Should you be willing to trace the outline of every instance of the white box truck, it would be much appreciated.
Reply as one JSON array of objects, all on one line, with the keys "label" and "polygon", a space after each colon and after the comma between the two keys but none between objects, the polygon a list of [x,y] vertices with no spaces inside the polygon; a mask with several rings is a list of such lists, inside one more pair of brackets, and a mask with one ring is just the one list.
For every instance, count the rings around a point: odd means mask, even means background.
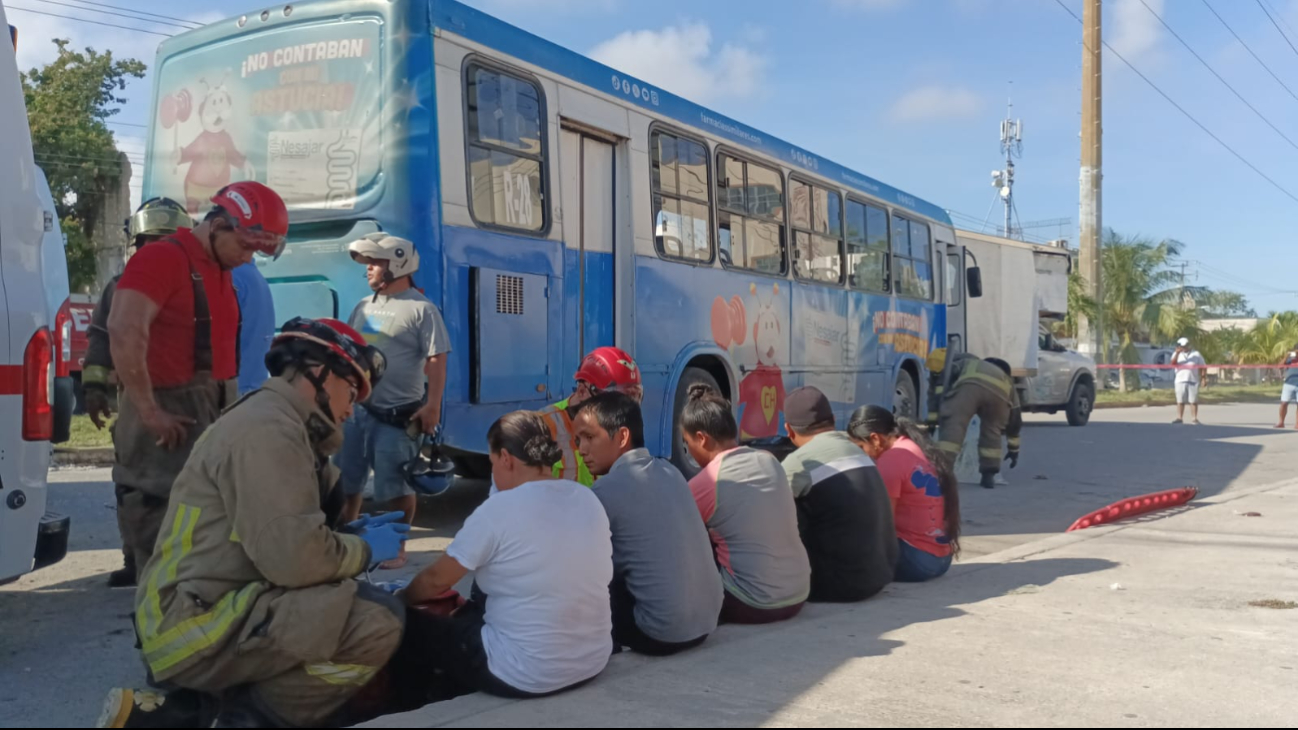
[{"label": "white box truck", "polygon": [[1062,346],[1053,339],[1050,324],[1066,316],[1071,257],[1066,249],[1022,242],[991,235],[957,230],[956,239],[972,260],[967,263],[980,269],[983,296],[969,299],[967,307],[967,351],[982,358],[996,357],[1008,362],[1015,377],[1024,412],[1066,412],[1069,424],[1080,427],[1088,422],[1093,407],[1097,383],[1095,360]]}]

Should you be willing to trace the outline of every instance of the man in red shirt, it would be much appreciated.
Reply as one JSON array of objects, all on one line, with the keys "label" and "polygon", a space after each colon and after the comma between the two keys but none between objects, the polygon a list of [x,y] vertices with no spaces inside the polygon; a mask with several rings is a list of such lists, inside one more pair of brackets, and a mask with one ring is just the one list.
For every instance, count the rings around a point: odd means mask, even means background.
[{"label": "man in red shirt", "polygon": [[251,260],[255,253],[278,257],[289,225],[286,206],[276,193],[257,182],[238,182],[225,187],[212,198],[213,207],[194,230],[183,229],[141,250],[130,259],[118,283],[108,324],[112,357],[124,394],[114,432],[116,459],[112,479],[123,490],[121,523],[132,531],[138,567],[147,564],[166,510],[171,487],[199,436],[237,395],[237,342],[239,310],[229,271]]}]

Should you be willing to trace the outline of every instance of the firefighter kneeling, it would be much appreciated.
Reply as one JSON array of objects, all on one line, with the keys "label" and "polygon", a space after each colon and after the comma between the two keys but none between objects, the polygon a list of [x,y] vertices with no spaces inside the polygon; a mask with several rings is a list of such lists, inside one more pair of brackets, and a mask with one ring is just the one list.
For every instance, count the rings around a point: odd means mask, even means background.
[{"label": "firefighter kneeling", "polygon": [[939,448],[953,465],[963,446],[967,429],[975,414],[980,418],[979,457],[982,487],[993,489],[1002,459],[1001,434],[1007,436],[1007,453],[1004,459],[1011,462],[1011,469],[1017,466],[1021,444],[1020,437],[1022,425],[1021,408],[1008,363],[994,358],[984,360],[966,353],[958,354],[947,364],[945,349],[938,349],[929,354],[928,365],[930,372],[943,374],[935,382],[934,397],[940,399],[938,409],[938,424]]},{"label": "firefighter kneeling", "polygon": [[341,425],[368,395],[384,370],[383,356],[341,321],[296,319],[285,324],[265,359],[272,379],[228,410],[199,440],[173,487],[163,530],[141,579],[136,601],[136,628],[153,682],[169,691],[112,690],[98,727],[254,727],[315,726],[327,723],[388,661],[398,647],[404,627],[404,608],[396,598],[354,578],[376,563],[396,557],[409,526],[391,523],[400,513],[352,522],[349,534],[332,529],[342,503],[335,487],[337,474],[326,458],[342,445]]}]

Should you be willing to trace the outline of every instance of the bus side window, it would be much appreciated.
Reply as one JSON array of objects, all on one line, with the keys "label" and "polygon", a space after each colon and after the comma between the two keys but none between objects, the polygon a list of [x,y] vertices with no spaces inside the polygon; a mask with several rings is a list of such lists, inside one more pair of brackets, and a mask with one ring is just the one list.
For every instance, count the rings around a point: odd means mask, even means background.
[{"label": "bus side window", "polygon": [[771,275],[784,275],[786,271],[783,176],[777,170],[719,153],[717,167],[717,227],[722,261],[733,267],[748,269]]},{"label": "bus side window", "polygon": [[653,197],[656,248],[661,256],[703,262],[712,261],[712,247],[710,217],[710,192],[707,148],[703,143],[662,131],[654,131],[651,136],[651,185]]},{"label": "bus side window", "polygon": [[466,134],[468,142],[468,177],[471,214],[480,225],[536,234],[543,233],[548,224],[547,197],[545,189],[546,145],[541,89],[533,82],[497,69],[471,63],[466,67]]},{"label": "bus side window", "polygon": [[884,293],[890,291],[888,260],[889,242],[887,212],[880,208],[848,199],[846,210],[846,236],[849,277],[853,289]]},{"label": "bus side window", "polygon": [[931,301],[933,293],[933,279],[930,255],[931,244],[928,225],[906,219],[897,215],[892,215],[892,250],[894,266],[894,278],[897,293],[903,296]]},{"label": "bus side window", "polygon": [[838,192],[807,184],[795,179],[790,182],[791,223],[794,233],[793,251],[794,273],[800,278],[835,284],[842,283],[842,252],[843,246],[841,197]]}]

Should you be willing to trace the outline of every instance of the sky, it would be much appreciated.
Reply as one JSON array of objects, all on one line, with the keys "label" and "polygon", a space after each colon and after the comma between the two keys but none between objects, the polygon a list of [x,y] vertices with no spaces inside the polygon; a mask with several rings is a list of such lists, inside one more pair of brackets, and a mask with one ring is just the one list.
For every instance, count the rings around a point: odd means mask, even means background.
[{"label": "sky", "polygon": [[[1081,44],[1081,0],[719,0],[703,3],[681,0],[470,0],[470,5],[950,210],[960,227],[991,230],[1003,216],[989,173],[1005,165],[998,134],[1012,97],[1014,118],[1023,120],[1022,156],[1015,160],[1018,221],[1027,222],[1069,218],[1069,225],[1031,228],[1028,235],[1077,242]],[[1124,234],[1182,241],[1187,283],[1244,292],[1259,311],[1298,308],[1298,267],[1289,267],[1298,229],[1298,0],[1106,0],[1104,9],[1103,96],[1103,224]],[[19,67],[48,62],[55,53],[47,38],[59,37],[152,63],[160,33],[181,32],[181,27],[71,10],[84,0],[3,0],[11,22],[20,27]],[[218,7],[202,0],[93,0],[99,3],[205,23],[265,8],[263,3],[228,0]],[[124,150],[142,161],[145,129],[150,113],[150,78],[128,86],[128,103],[113,127]],[[20,8],[134,27],[126,30],[25,12]],[[1116,50],[1186,113],[1182,113],[1114,55]]]}]

